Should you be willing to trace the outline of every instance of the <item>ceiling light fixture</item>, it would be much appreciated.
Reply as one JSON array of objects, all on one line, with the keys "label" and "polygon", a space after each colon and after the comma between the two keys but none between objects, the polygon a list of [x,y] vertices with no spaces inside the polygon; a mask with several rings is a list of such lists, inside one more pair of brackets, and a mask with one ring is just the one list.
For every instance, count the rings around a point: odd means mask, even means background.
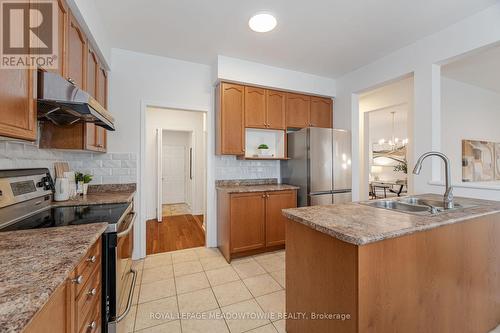
[{"label": "ceiling light fixture", "polygon": [[277,23],[277,22],[276,18],[272,15],[268,13],[260,13],[255,15],[250,18],[248,23],[250,28],[254,31],[257,32],[268,32],[272,30],[276,27]]}]

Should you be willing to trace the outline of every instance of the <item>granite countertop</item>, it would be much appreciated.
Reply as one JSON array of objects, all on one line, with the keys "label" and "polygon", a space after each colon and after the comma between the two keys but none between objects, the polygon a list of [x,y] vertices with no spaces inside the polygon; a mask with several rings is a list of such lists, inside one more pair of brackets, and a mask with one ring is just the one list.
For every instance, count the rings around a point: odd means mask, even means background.
[{"label": "granite countertop", "polygon": [[[283,215],[292,220],[346,242],[356,245],[363,245],[387,239],[427,230],[446,225],[451,224],[478,217],[500,212],[500,202],[476,199],[462,198],[455,198],[455,203],[471,204],[477,206],[468,208],[459,209],[431,216],[416,215],[368,206],[360,203],[352,203],[287,209],[283,210]],[[433,194],[415,195],[415,197],[437,200],[442,200],[443,196]]]},{"label": "granite countertop", "polygon": [[229,193],[239,193],[260,192],[282,191],[285,190],[296,190],[300,188],[292,185],[282,184],[262,184],[260,185],[238,185],[216,186],[217,190],[222,191]]},{"label": "granite countertop", "polygon": [[107,223],[92,224],[20,231],[0,233],[0,332],[21,332],[33,317],[47,302],[53,293],[64,281],[90,248],[106,229]]},{"label": "granite countertop", "polygon": [[106,204],[127,203],[132,201],[134,196],[135,192],[124,191],[122,192],[117,191],[115,192],[99,192],[89,193],[85,196],[79,196],[75,199],[71,200],[57,202],[53,201],[52,206],[56,207],[67,206],[97,205],[102,204]]}]

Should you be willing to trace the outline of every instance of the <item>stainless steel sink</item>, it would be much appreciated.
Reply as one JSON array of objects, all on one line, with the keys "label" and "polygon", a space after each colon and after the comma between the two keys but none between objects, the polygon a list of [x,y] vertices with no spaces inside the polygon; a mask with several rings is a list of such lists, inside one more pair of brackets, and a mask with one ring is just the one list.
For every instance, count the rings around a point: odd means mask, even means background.
[{"label": "stainless steel sink", "polygon": [[363,202],[362,204],[374,207],[419,215],[433,215],[449,211],[466,208],[474,207],[476,205],[466,204],[461,204],[455,203],[453,208],[446,208],[444,201],[435,200],[418,198],[419,197],[403,197],[401,198]]}]

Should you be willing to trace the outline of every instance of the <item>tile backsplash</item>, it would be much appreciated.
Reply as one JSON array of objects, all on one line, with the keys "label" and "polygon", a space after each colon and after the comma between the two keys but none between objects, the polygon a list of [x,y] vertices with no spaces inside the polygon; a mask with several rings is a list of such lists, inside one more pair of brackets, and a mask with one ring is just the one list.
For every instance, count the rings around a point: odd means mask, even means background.
[{"label": "tile backsplash", "polygon": [[133,183],[137,182],[137,153],[96,153],[43,149],[39,149],[36,144],[32,143],[16,141],[0,141],[0,169],[35,168],[48,168],[54,176],[54,162],[68,162],[71,170],[78,171],[94,175],[92,184],[118,184]]},{"label": "tile backsplash", "polygon": [[280,179],[279,161],[249,160],[239,160],[234,156],[215,156],[215,180],[251,179],[272,178]]}]

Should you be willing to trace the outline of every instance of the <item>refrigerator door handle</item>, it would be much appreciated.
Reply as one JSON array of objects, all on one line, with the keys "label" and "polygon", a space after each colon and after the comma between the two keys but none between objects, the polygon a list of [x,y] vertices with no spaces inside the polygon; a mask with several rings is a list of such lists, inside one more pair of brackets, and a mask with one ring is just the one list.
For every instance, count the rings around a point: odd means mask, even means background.
[{"label": "refrigerator door handle", "polygon": [[312,192],[307,195],[312,196],[317,196],[322,195],[333,194],[333,192],[331,191],[319,191],[317,192]]},{"label": "refrigerator door handle", "polygon": [[342,190],[334,190],[330,192],[333,194],[346,193],[350,193],[353,191],[350,189],[346,189]]}]

